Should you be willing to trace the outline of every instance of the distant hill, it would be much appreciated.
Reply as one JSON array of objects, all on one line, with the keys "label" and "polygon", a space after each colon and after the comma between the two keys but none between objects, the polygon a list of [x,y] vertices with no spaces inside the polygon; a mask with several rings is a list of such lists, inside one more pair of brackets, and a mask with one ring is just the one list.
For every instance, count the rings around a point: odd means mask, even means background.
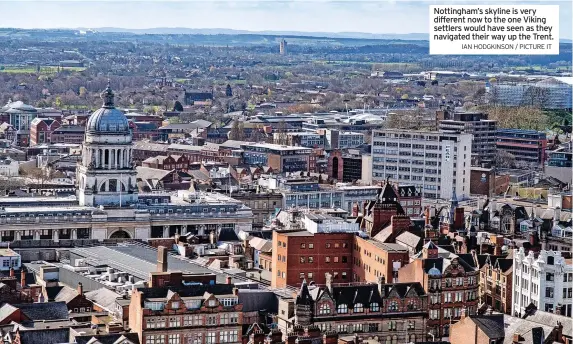
[{"label": "distant hill", "polygon": [[101,28],[77,28],[77,30],[92,30],[98,32],[111,32],[141,34],[181,34],[224,35],[261,35],[284,36],[313,37],[341,38],[399,40],[428,40],[428,34],[420,33],[396,34],[377,34],[357,32],[340,32],[336,33],[330,32],[312,32],[290,31],[254,31],[227,29],[222,28],[204,29],[180,28],[161,28],[138,29],[130,29],[111,27],[105,27]]}]

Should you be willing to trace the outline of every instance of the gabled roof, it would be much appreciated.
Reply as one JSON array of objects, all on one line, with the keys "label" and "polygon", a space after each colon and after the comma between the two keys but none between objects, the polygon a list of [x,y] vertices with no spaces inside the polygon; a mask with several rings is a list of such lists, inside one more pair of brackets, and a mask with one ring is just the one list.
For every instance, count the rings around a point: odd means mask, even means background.
[{"label": "gabled roof", "polygon": [[12,305],[21,310],[25,317],[31,320],[57,320],[68,319],[69,315],[67,307],[65,302],[50,302],[46,303],[36,303],[24,304]]},{"label": "gabled roof", "polygon": [[410,232],[404,232],[402,233],[396,237],[396,242],[399,243],[406,245],[410,247],[417,247],[422,239],[422,238]]},{"label": "gabled roof", "polygon": [[49,329],[48,328],[44,329],[37,329],[32,330],[18,331],[18,335],[20,339],[20,344],[56,344],[69,343],[69,328],[53,328]]},{"label": "gabled roof", "polygon": [[493,315],[473,316],[469,317],[476,325],[479,329],[480,328],[489,339],[499,339],[505,337],[504,324],[504,314],[495,314]]},{"label": "gabled roof", "polygon": [[116,300],[122,296],[106,288],[101,288],[91,291],[84,293],[86,299],[91,300],[91,301],[108,310],[112,310],[115,306]]},{"label": "gabled roof", "polygon": [[55,296],[54,301],[59,302],[63,302],[68,303],[78,296],[79,294],[76,289],[75,289],[68,287],[63,287],[57,295]]},{"label": "gabled roof", "polygon": [[17,310],[17,308],[7,303],[0,307],[0,322],[2,322],[11,315]]}]

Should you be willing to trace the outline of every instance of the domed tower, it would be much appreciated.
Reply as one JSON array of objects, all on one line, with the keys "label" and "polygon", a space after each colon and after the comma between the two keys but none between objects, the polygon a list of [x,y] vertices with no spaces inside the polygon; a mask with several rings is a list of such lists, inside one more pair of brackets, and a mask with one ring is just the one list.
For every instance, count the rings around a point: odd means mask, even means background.
[{"label": "domed tower", "polygon": [[104,101],[103,106],[91,115],[87,123],[84,141],[82,148],[82,159],[77,168],[78,196],[79,204],[83,206],[124,206],[137,203],[136,171],[133,166],[132,157],[132,136],[126,116],[114,106],[114,95],[109,85],[101,95]]}]

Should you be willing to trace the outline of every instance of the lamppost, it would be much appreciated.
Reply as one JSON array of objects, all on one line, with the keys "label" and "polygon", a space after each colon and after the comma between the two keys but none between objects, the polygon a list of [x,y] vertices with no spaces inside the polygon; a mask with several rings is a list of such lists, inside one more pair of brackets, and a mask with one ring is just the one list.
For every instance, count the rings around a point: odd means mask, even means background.
[{"label": "lamppost", "polygon": [[432,332],[428,332],[428,335],[432,336],[432,342],[435,342],[435,336]]}]

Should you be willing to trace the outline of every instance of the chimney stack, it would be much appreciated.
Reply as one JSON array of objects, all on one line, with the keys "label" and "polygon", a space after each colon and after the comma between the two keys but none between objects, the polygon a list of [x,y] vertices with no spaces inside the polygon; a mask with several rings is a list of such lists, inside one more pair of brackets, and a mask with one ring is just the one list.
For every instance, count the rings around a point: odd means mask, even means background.
[{"label": "chimney stack", "polygon": [[158,249],[157,268],[157,272],[167,272],[168,266],[168,260],[167,262],[168,256],[168,252],[166,247],[164,246],[159,246]]},{"label": "chimney stack", "polygon": [[79,282],[77,286],[77,292],[79,295],[83,295],[83,286],[81,282]]},{"label": "chimney stack", "polygon": [[10,268],[9,272],[9,276],[12,277],[16,276],[15,275],[15,273],[14,268]]},{"label": "chimney stack", "polygon": [[23,269],[21,269],[20,276],[20,283],[22,288],[24,288],[25,287],[27,283],[26,282],[26,271]]},{"label": "chimney stack", "polygon": [[232,284],[232,277],[230,276],[226,276],[226,284]]}]

